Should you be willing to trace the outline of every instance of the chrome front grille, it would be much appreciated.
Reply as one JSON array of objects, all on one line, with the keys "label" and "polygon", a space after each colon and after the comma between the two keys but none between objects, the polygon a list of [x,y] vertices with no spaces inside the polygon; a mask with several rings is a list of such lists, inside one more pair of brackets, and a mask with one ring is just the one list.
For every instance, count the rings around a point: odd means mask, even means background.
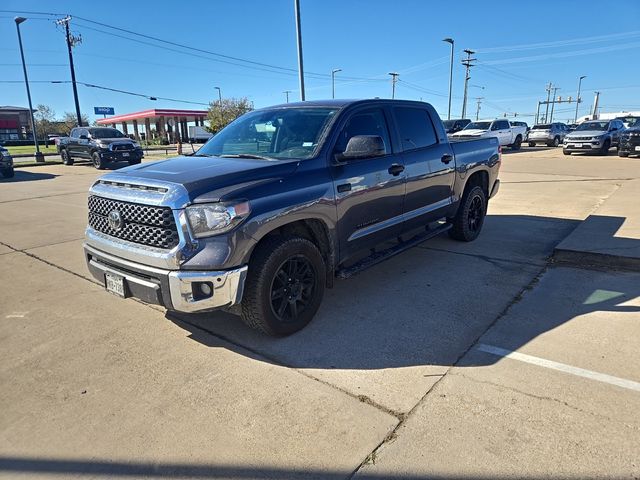
[{"label": "chrome front grille", "polygon": [[[89,216],[88,220],[89,226],[97,231],[113,237],[140,244],[169,250],[179,244],[179,238],[177,228],[171,208],[145,205],[104,198],[94,195],[90,195],[88,201]],[[123,221],[122,227],[116,230],[109,225],[108,216],[113,211],[118,211]]]}]

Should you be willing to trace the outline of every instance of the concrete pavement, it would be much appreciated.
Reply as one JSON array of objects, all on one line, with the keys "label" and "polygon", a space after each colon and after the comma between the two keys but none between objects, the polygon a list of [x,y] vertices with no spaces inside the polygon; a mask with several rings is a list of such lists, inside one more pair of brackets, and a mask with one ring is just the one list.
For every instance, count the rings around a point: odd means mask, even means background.
[{"label": "concrete pavement", "polygon": [[270,339],[245,328],[235,317],[222,313],[192,316],[165,315],[164,310],[113,297],[89,280],[80,249],[86,217],[86,191],[99,173],[84,165],[19,169],[13,181],[0,181],[0,276],[4,290],[0,307],[0,477],[155,478],[349,478],[353,473],[364,478],[561,478],[632,478],[640,476],[637,459],[640,431],[637,412],[639,392],[480,351],[477,346],[485,344],[640,383],[640,366],[635,355],[638,333],[638,276],[633,273],[595,271],[556,266],[549,262],[555,247],[638,175],[637,159],[563,156],[559,148],[504,154],[501,193],[492,201],[484,231],[477,241],[467,245],[438,237],[329,290],[317,318],[306,330],[285,339]]}]

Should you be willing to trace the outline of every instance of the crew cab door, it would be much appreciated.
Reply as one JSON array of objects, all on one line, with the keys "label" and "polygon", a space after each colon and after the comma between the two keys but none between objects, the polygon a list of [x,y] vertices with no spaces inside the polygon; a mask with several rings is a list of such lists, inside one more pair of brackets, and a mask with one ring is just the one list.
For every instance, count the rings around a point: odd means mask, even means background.
[{"label": "crew cab door", "polygon": [[[405,176],[401,156],[392,149],[386,112],[380,107],[370,107],[355,111],[342,121],[332,151],[330,167],[332,171],[337,212],[340,258],[341,262],[361,251],[369,249],[386,240],[392,239],[402,231],[402,208],[405,191]],[[345,152],[349,139],[358,135],[374,135],[382,138],[385,148],[384,155],[371,158],[348,159],[335,162],[336,155]]]},{"label": "crew cab door", "polygon": [[73,154],[76,153],[78,146],[78,141],[79,133],[81,129],[79,128],[73,128],[71,131],[67,140],[67,150],[69,154]]},{"label": "crew cab door", "polygon": [[397,134],[403,151],[402,155],[406,176],[406,190],[403,211],[405,222],[403,227],[405,231],[423,226],[442,217],[452,202],[455,173],[455,162],[452,149],[445,135],[439,138],[430,112],[425,108],[417,106],[399,106],[392,108]]},{"label": "crew cab door", "polygon": [[510,145],[514,140],[511,128],[509,122],[506,120],[498,120],[493,122],[491,128],[493,135],[498,137],[500,145]]},{"label": "crew cab door", "polygon": [[88,158],[91,156],[90,136],[89,131],[83,128],[79,130],[79,137],[77,140],[77,155],[81,157]]}]

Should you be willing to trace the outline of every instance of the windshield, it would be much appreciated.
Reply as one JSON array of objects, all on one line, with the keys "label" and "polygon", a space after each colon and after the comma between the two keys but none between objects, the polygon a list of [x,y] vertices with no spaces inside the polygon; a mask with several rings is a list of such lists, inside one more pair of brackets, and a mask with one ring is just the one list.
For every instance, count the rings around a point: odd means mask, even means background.
[{"label": "windshield", "polygon": [[99,128],[95,129],[91,129],[90,132],[92,138],[96,139],[119,138],[125,138],[125,135],[118,130],[111,128]]},{"label": "windshield", "polygon": [[634,127],[640,127],[640,118],[635,118],[629,121],[629,128]]},{"label": "windshield", "polygon": [[230,124],[213,137],[198,151],[196,155],[233,155],[265,157],[271,159],[310,158],[313,154],[327,125],[338,110],[329,108],[279,108],[275,109],[257,111],[246,114]]},{"label": "windshield", "polygon": [[578,131],[582,131],[595,130],[606,131],[608,128],[609,122],[586,122],[581,124],[574,130]]},{"label": "windshield", "polygon": [[551,125],[546,125],[542,124],[544,125],[536,125],[531,128],[534,130],[549,130],[551,129]]},{"label": "windshield", "polygon": [[466,130],[476,129],[479,130],[489,130],[490,127],[492,122],[471,122],[463,129]]}]

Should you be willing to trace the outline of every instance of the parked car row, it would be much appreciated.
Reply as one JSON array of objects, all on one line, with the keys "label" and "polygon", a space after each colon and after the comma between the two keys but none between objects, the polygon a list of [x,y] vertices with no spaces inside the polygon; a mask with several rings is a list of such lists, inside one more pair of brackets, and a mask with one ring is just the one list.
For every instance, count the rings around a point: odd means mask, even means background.
[{"label": "parked car row", "polygon": [[508,146],[515,150],[519,149],[524,140],[531,148],[541,144],[551,147],[563,146],[563,154],[568,155],[574,152],[588,152],[606,155],[611,148],[616,148],[621,156],[640,155],[640,118],[631,116],[608,120],[592,120],[577,124],[568,125],[560,122],[537,124],[530,128],[525,122],[503,119],[476,121],[465,119],[458,119],[448,120],[443,122],[447,134],[452,141],[466,139],[494,137],[498,138],[501,146]]}]

